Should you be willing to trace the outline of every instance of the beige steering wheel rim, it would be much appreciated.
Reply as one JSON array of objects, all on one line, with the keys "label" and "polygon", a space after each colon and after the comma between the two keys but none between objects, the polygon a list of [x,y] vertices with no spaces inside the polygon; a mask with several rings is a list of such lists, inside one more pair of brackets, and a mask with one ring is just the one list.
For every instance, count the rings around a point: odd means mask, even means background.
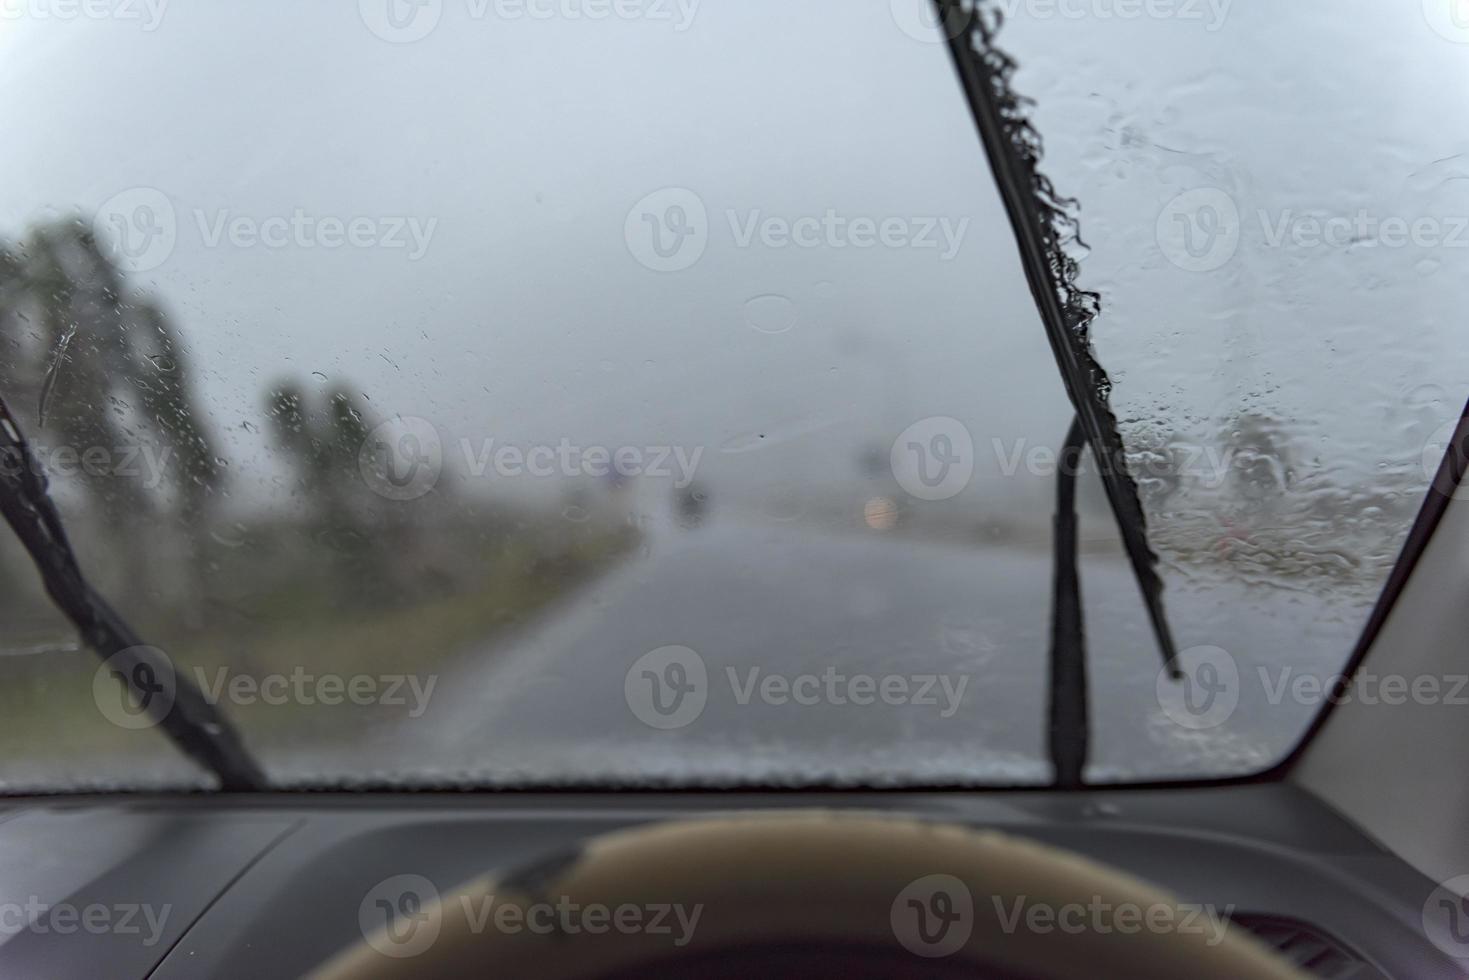
[{"label": "beige steering wheel rim", "polygon": [[[478,878],[422,910],[424,931],[407,944],[380,929],[312,974],[320,980],[390,980],[485,977],[581,980],[728,949],[791,942],[875,945],[1038,978],[1127,977],[1143,980],[1303,980],[1303,975],[1235,928],[1219,930],[1151,885],[1077,855],[1006,835],[885,815],[805,811],[743,814],[676,821],[606,834],[535,872]],[[645,925],[594,932],[580,927],[574,937],[527,927],[553,921],[548,905],[637,910]],[[1079,931],[1077,905],[1105,910]],[[1145,916],[1135,928],[1132,908]],[[663,928],[652,928],[661,908]]]}]

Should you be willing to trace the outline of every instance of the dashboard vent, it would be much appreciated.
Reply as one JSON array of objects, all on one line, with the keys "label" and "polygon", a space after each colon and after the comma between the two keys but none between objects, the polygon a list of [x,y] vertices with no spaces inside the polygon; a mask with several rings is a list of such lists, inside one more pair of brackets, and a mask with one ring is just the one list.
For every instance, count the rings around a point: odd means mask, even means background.
[{"label": "dashboard vent", "polygon": [[1292,919],[1266,915],[1236,914],[1230,921],[1246,930],[1301,970],[1324,980],[1390,980],[1385,975],[1340,943],[1314,927]]}]

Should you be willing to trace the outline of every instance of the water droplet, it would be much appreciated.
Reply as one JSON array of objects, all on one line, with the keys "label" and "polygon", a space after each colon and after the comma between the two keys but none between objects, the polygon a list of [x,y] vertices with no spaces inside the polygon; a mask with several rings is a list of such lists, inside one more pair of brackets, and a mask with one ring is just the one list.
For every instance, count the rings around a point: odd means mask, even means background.
[{"label": "water droplet", "polygon": [[1405,401],[1411,408],[1432,408],[1445,402],[1448,396],[1444,388],[1436,384],[1422,384],[1414,388],[1407,394]]},{"label": "water droplet", "polygon": [[735,454],[747,452],[760,448],[765,437],[764,433],[751,432],[737,435],[726,440],[720,447],[720,453]]},{"label": "water droplet", "polygon": [[746,322],[754,329],[762,333],[771,334],[785,333],[794,328],[797,321],[796,305],[787,297],[776,294],[766,294],[749,299],[745,305]]},{"label": "water droplet", "polygon": [[235,523],[226,527],[211,529],[210,536],[216,542],[226,547],[235,548],[243,546],[246,542],[246,530],[243,524]]}]

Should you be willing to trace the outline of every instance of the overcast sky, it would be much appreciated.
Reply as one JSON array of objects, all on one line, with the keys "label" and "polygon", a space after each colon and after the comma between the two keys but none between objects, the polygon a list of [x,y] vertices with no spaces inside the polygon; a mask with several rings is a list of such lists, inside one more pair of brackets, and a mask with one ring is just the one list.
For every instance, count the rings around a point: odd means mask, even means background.
[{"label": "overcast sky", "polygon": [[[677,7],[650,6],[642,19],[518,18],[449,1],[429,35],[407,44],[380,39],[352,3],[169,6],[152,32],[140,22],[0,22],[8,37],[4,88],[47,93],[45,98],[7,99],[0,113],[13,150],[0,165],[0,225],[13,232],[46,210],[92,212],[118,192],[137,187],[161,190],[175,209],[177,238],[166,260],[136,276],[170,307],[195,349],[218,425],[258,414],[259,390],[282,373],[350,381],[383,412],[427,417],[453,438],[708,446],[708,452],[797,439],[808,478],[850,478],[858,431],[887,438],[925,415],[963,416],[979,439],[992,429],[1054,440],[1068,415],[982,156],[942,49],[906,35],[883,4],[855,14],[840,4],[700,4],[683,30]],[[385,237],[399,218],[432,232],[421,258],[412,249],[209,244],[221,218],[289,218],[299,207],[312,216],[376,218]],[[660,272],[642,265],[628,242],[628,215],[646,194],[686,188],[704,205],[707,244],[688,268]],[[888,246],[850,223],[894,218]],[[804,217],[803,244],[782,238],[781,227]]]},{"label": "overcast sky", "polygon": [[[991,440],[1055,443],[1069,416],[990,178],[938,34],[909,0],[807,0],[801,3],[628,0],[614,8],[535,0],[428,0],[420,7],[389,0],[170,4],[96,0],[92,18],[58,0],[34,0],[0,18],[1,233],[14,237],[40,217],[164,201],[172,211],[170,246],[147,255],[134,280],[168,307],[191,345],[212,416],[244,474],[263,443],[237,426],[260,419],[261,391],[277,377],[352,384],[380,411],[427,417],[452,440],[706,446],[714,475],[764,482],[849,480],[856,449],[930,415],[962,418],[977,445],[975,496],[998,465]],[[1464,106],[1469,45],[1416,0],[1156,1],[1157,16],[1121,17],[1118,0],[1003,0],[1012,15],[1003,37],[1022,62],[1017,87],[1033,96],[1057,187],[1080,197],[1091,253],[1083,275],[1108,301],[1096,342],[1127,424],[1205,429],[1250,408],[1288,419],[1363,474],[1387,459],[1417,460],[1427,423],[1451,417],[1468,392],[1462,311],[1469,236],[1453,220],[1469,213]],[[1353,216],[1364,207],[1371,218],[1438,219],[1438,242],[1397,247],[1374,241],[1299,244],[1299,217]],[[1192,189],[1229,196],[1238,243],[1215,269],[1217,236],[1197,239],[1192,259],[1171,234],[1208,234],[1215,198],[1169,203]],[[670,260],[649,251],[650,220],[678,247]],[[359,245],[322,246],[334,234],[361,218]],[[699,234],[677,238],[680,216]]]}]

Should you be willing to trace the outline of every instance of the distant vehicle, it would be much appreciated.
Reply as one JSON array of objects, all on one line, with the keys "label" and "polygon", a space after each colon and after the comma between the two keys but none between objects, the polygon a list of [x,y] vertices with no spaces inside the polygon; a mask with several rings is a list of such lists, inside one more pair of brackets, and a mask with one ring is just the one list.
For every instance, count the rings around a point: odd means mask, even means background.
[{"label": "distant vehicle", "polygon": [[688,486],[674,489],[674,508],[677,521],[681,526],[688,528],[700,526],[706,520],[709,504],[708,492],[699,484],[691,482]]}]

